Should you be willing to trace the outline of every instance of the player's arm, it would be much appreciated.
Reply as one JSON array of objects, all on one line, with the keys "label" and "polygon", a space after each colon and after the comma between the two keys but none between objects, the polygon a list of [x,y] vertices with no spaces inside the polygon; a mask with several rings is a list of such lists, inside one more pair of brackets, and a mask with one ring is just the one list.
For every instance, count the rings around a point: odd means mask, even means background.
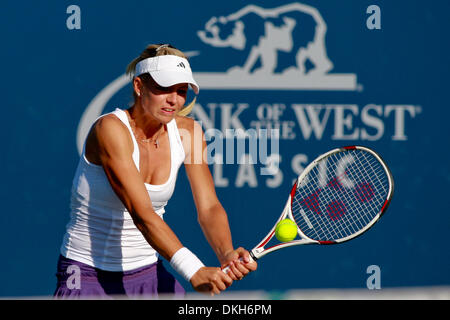
[{"label": "player's arm", "polygon": [[[183,246],[173,231],[156,213],[153,209],[151,201],[142,178],[138,171],[132,158],[133,146],[128,131],[119,120],[113,117],[106,116],[98,120],[92,131],[93,139],[98,151],[98,157],[112,188],[129,212],[136,226],[142,233],[148,243],[175,267],[172,262],[176,260],[180,263],[178,272],[185,274],[185,267],[188,262],[192,265],[192,259],[185,260],[186,256],[179,256],[183,252]],[[202,267],[188,279],[191,283],[195,290],[214,294],[218,294],[232,283],[232,279],[225,275],[217,268]],[[171,259],[176,255],[177,259]]]},{"label": "player's arm", "polygon": [[136,226],[142,233],[151,246],[156,250],[165,258],[170,260],[174,253],[182,247],[181,243],[167,224],[154,211],[142,177],[139,173],[132,158],[133,149],[133,145],[129,135],[128,130],[116,117],[106,116],[99,119],[93,128],[91,135],[87,140],[97,144],[98,158],[113,189],[124,205],[130,214]]},{"label": "player's arm", "polygon": [[184,143],[188,143],[185,164],[186,171],[190,184],[198,215],[198,221],[207,240],[216,254],[222,266],[231,264],[233,273],[229,275],[234,279],[241,278],[250,272],[256,269],[256,263],[249,264],[245,266],[239,263],[239,258],[243,258],[244,262],[249,262],[249,254],[246,249],[240,248],[235,250],[232,243],[232,238],[227,215],[216,194],[214,183],[207,162],[203,157],[206,153],[206,144],[201,126],[193,120],[189,119],[191,122],[188,124],[186,132],[191,137],[184,139]]}]

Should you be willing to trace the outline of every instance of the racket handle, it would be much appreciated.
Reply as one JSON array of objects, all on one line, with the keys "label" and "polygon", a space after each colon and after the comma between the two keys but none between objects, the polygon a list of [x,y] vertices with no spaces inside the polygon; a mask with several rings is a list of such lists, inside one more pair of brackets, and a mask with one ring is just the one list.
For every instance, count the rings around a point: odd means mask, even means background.
[{"label": "racket handle", "polygon": [[[230,267],[229,265],[223,268],[222,269],[223,272],[227,274],[228,274]],[[254,260],[250,254],[249,259],[249,263],[253,262]],[[239,261],[242,262],[243,260],[242,256],[240,259],[239,257]]]}]

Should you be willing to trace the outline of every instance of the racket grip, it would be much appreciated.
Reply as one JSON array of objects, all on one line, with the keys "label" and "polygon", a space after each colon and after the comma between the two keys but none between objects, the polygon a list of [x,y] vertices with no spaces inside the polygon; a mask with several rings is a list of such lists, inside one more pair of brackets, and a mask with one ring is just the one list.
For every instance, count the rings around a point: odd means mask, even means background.
[{"label": "racket grip", "polygon": [[[222,267],[222,271],[226,274],[228,274],[230,267],[229,265],[227,266],[223,268]],[[253,262],[254,260],[250,254],[249,259],[249,263]],[[238,259],[240,260],[238,261],[243,262],[243,258],[242,257]]]}]

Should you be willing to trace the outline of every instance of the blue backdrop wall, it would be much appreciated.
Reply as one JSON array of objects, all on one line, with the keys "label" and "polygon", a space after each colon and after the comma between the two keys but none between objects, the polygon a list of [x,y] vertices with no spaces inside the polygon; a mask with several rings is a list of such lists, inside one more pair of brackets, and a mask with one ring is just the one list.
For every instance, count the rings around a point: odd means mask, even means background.
[{"label": "blue backdrop wall", "polygon": [[[362,237],[339,246],[304,246],[277,252],[260,262],[259,270],[229,290],[285,290],[297,288],[365,288],[370,264],[380,266],[381,287],[450,285],[448,248],[450,166],[448,109],[449,42],[448,1],[362,0],[328,1],[241,1],[213,2],[204,0],[159,2],[130,0],[125,2],[89,1],[3,2],[0,16],[3,116],[2,121],[0,247],[3,258],[0,265],[0,296],[52,295],[55,285],[55,273],[60,244],[69,218],[69,198],[72,179],[79,157],[79,142],[94,117],[118,107],[125,108],[131,100],[131,87],[123,76],[126,66],[149,43],[170,43],[187,52],[201,89],[193,115],[208,130],[279,128],[279,172],[275,175],[261,175],[263,164],[259,161],[252,165],[236,163],[211,164],[218,195],[228,212],[235,245],[251,248],[269,229],[281,210],[293,180],[308,163],[321,153],[338,146],[360,144],[376,149],[390,166],[396,183],[396,191],[391,206],[382,221]],[[217,261],[196,223],[196,213],[186,176],[181,169],[174,196],[167,208],[165,218],[186,246],[198,254],[207,265],[217,265]],[[210,29],[213,17],[225,17],[214,22],[220,32],[213,36]]]}]

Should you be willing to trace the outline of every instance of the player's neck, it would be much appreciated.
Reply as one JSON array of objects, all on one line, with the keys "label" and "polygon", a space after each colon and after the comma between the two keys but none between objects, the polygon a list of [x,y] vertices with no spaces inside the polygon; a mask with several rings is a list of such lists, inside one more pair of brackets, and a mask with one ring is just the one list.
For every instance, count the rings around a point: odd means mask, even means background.
[{"label": "player's neck", "polygon": [[131,121],[130,122],[131,126],[137,131],[141,133],[146,138],[153,138],[154,136],[158,136],[162,133],[164,125],[160,122],[149,115],[141,108],[135,104],[127,110]]}]

